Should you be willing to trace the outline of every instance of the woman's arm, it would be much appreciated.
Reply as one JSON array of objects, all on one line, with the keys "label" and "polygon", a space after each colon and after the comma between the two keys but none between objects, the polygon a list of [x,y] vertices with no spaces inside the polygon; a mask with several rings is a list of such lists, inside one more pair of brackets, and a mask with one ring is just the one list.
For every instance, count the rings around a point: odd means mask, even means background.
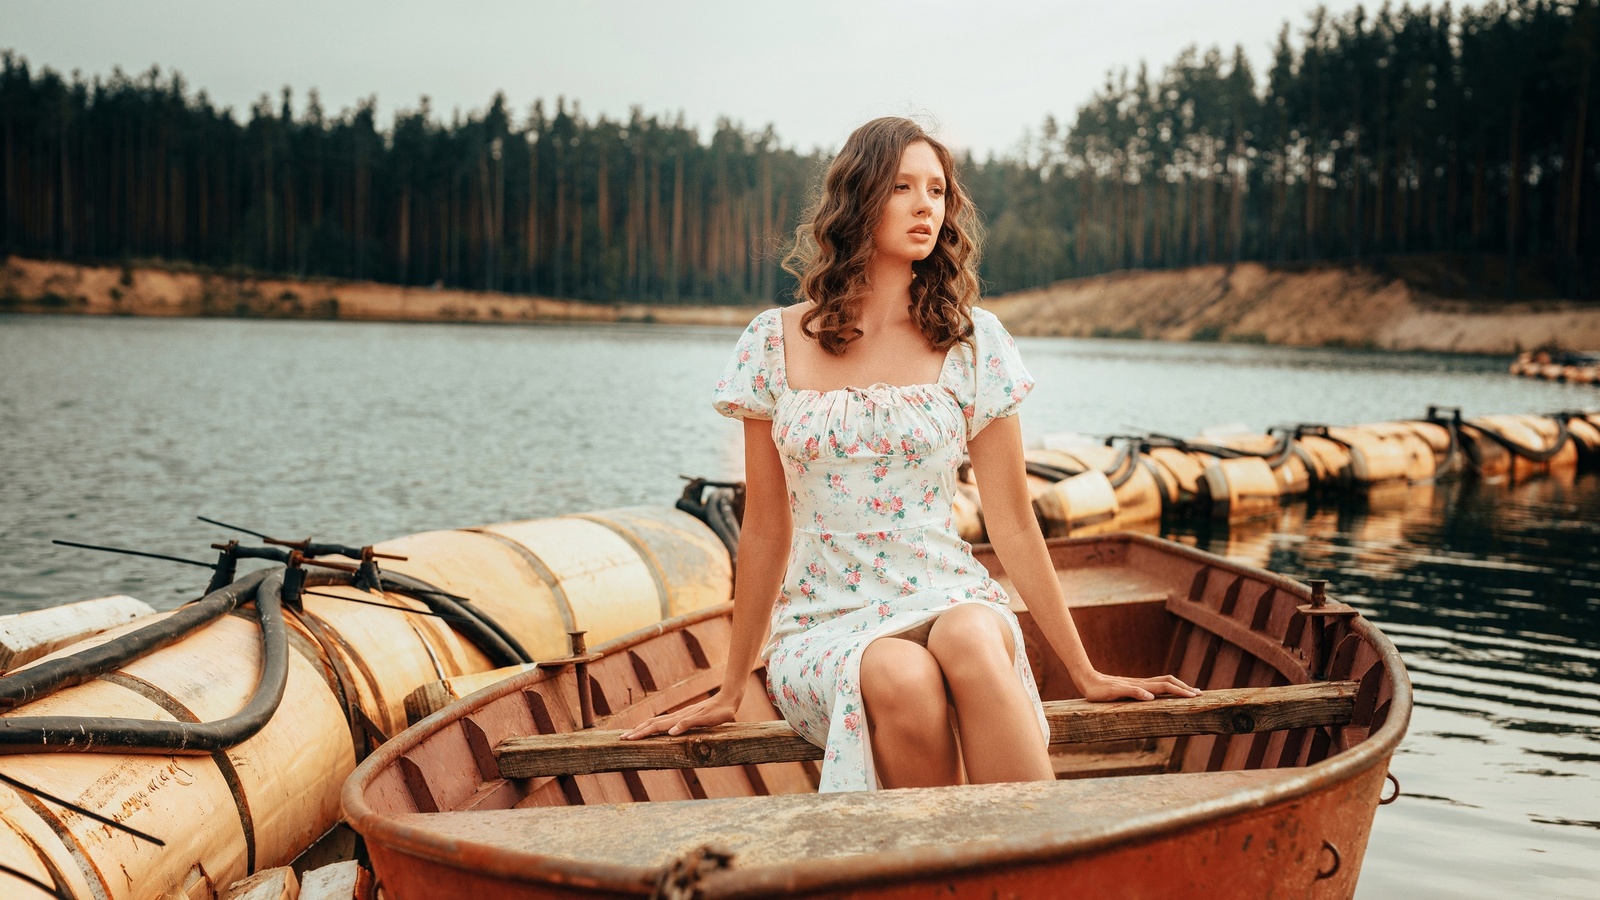
[{"label": "woman's arm", "polygon": [[1020,426],[1015,415],[994,420],[969,442],[968,450],[982,499],[983,517],[991,544],[1033,618],[1087,700],[1100,701],[1128,698],[1148,700],[1159,694],[1195,697],[1199,692],[1170,675],[1151,678],[1131,678],[1101,674],[1093,667],[1083,646],[1065,600],[1033,509],[1026,478]]},{"label": "woman's arm", "polygon": [[771,611],[785,576],[792,533],[792,522],[782,461],[771,436],[772,422],[748,417],[744,422],[746,493],[739,545],[739,564],[735,573],[733,629],[722,687],[718,693],[700,702],[647,720],[623,735],[626,740],[663,732],[677,734],[687,729],[732,721],[748,684],[750,674],[768,634]]}]

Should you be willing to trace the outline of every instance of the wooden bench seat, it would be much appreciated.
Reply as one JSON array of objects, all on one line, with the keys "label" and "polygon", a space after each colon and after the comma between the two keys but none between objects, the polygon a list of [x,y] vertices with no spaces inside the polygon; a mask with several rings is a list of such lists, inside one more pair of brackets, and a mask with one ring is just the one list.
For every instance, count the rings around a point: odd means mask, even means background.
[{"label": "wooden bench seat", "polygon": [[[1230,735],[1350,723],[1358,684],[1354,682],[1316,682],[1283,686],[1209,691],[1195,698],[1164,698],[1148,702],[1094,703],[1079,700],[1044,703],[1053,744],[1198,735]],[[589,774],[616,771],[720,767],[821,759],[822,749],[804,740],[783,721],[734,723],[675,736],[657,736],[637,741],[621,741],[622,732],[593,730],[510,738],[493,749],[502,778]]]},{"label": "wooden bench seat", "polygon": [[1287,769],[1112,777],[1099,779],[835,793],[414,814],[396,816],[396,823],[478,845],[582,862],[648,867],[664,866],[707,845],[731,854],[734,869],[876,854],[884,851],[1036,839],[1043,834],[1057,841],[1095,833],[1174,806],[1214,801],[1295,773]]}]

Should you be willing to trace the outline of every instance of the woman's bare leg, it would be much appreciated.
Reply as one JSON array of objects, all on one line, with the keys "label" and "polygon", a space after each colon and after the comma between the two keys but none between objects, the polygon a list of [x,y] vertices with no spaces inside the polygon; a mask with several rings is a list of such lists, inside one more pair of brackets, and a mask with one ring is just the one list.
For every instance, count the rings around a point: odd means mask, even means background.
[{"label": "woman's bare leg", "polygon": [[1010,629],[999,614],[976,604],[961,604],[940,615],[929,634],[928,649],[940,668],[956,708],[962,755],[968,780],[973,783],[1049,780],[1054,777],[1047,746],[1038,724],[1036,712],[1016,672]]},{"label": "woman's bare leg", "polygon": [[933,655],[918,643],[890,636],[871,641],[861,657],[861,687],[876,773],[882,788],[952,785],[960,782],[960,768],[943,677]]}]

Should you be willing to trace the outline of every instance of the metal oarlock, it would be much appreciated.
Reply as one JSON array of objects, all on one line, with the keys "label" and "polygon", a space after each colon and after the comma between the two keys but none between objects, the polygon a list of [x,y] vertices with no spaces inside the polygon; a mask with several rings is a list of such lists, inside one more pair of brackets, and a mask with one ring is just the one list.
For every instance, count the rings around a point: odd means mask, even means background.
[{"label": "metal oarlock", "polygon": [[571,654],[574,659],[574,673],[579,700],[581,725],[585,729],[593,728],[594,723],[591,685],[587,669],[588,661],[585,637],[586,631],[579,630],[569,632]]},{"label": "metal oarlock", "polygon": [[1328,627],[1326,620],[1330,618],[1348,618],[1358,616],[1360,611],[1346,604],[1327,600],[1327,579],[1306,579],[1311,591],[1310,603],[1297,606],[1297,611],[1310,619],[1313,627],[1312,657],[1308,667],[1314,680],[1327,680],[1326,667],[1330,660],[1335,629]]},{"label": "metal oarlock", "polygon": [[586,632],[582,630],[568,631],[570,643],[570,655],[566,657],[537,662],[539,668],[559,668],[572,665],[578,695],[581,727],[587,729],[594,726],[591,680],[587,668],[589,663],[599,659],[599,655],[588,652],[585,639]]}]

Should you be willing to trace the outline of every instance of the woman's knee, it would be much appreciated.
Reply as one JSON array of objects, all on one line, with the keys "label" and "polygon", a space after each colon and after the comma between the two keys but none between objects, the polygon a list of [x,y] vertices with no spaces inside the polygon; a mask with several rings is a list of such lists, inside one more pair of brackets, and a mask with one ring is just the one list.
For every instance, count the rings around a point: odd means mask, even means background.
[{"label": "woman's knee", "polygon": [[878,724],[888,718],[935,722],[947,720],[947,702],[944,683],[939,664],[928,650],[914,642],[884,637],[869,644],[861,659],[861,686],[863,699],[870,717]]},{"label": "woman's knee", "polygon": [[954,682],[964,677],[992,678],[1014,669],[1015,648],[1011,630],[998,611],[972,603],[959,605],[940,616],[929,635],[928,648],[946,678]]}]

